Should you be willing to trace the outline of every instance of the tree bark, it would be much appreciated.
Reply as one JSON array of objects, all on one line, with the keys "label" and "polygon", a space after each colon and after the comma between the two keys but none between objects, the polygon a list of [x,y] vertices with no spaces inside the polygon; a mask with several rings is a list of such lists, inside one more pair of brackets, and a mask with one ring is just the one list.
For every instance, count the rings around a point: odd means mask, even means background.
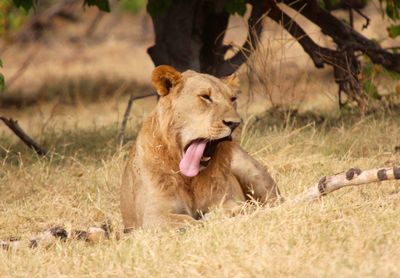
[{"label": "tree bark", "polygon": [[[155,45],[149,48],[148,52],[155,65],[167,64],[173,66],[181,71],[190,69],[205,73],[212,74],[219,77],[231,75],[234,72],[242,65],[257,46],[262,30],[262,19],[266,10],[266,4],[262,1],[249,0],[246,2],[252,5],[252,11],[248,21],[249,28],[247,39],[239,51],[229,59],[225,59],[225,54],[232,46],[222,44],[228,24],[230,14],[225,10],[226,0],[213,1],[209,0],[178,0],[165,11],[161,14],[153,15],[152,17],[156,40]],[[153,4],[156,0],[150,0],[148,4]]]},{"label": "tree bark", "polygon": [[[148,49],[148,53],[156,66],[164,64],[170,65],[181,71],[189,69],[200,71],[200,53],[203,46],[202,37],[202,28],[201,24],[204,20],[201,7],[203,1],[197,0],[176,1],[165,11],[160,11],[160,13],[152,17],[155,35],[155,45]],[[158,0],[150,0],[149,5],[156,1]]]}]

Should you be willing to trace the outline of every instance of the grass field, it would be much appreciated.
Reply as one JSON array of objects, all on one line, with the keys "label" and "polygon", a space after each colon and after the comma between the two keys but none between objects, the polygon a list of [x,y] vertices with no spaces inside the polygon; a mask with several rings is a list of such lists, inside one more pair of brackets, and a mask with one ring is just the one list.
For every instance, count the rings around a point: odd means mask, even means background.
[{"label": "grass field", "polygon": [[[184,232],[170,231],[137,231],[128,235],[122,234],[122,221],[119,210],[119,185],[129,147],[133,141],[143,118],[155,102],[154,98],[135,102],[129,129],[130,143],[122,147],[116,144],[116,137],[129,94],[141,95],[153,90],[150,81],[153,64],[145,49],[154,44],[150,18],[107,13],[90,39],[83,34],[98,12],[87,8],[80,21],[70,26],[60,21],[48,33],[43,42],[24,45],[0,44],[5,49],[1,55],[7,88],[0,96],[0,114],[17,120],[26,131],[52,152],[45,158],[38,157],[29,150],[0,122],[0,240],[16,237],[26,240],[50,227],[63,226],[68,230],[99,226],[110,219],[113,229],[110,239],[94,245],[81,241],[58,242],[49,248],[30,249],[26,246],[16,251],[0,250],[0,277],[348,277],[400,277],[400,182],[389,182],[342,189],[314,202],[259,209],[241,216],[226,218],[216,212],[200,227],[192,227]],[[325,176],[344,171],[351,167],[368,168],[400,165],[400,112],[387,111],[365,116],[349,115],[326,121],[313,118],[292,118],[279,113],[268,113],[249,119],[242,137],[242,146],[266,165],[279,186],[283,195],[290,198]],[[286,107],[338,117],[337,89],[331,68],[317,69],[299,44],[271,20],[265,20],[262,42],[248,69],[242,67],[241,78],[243,92],[239,102],[253,102],[250,109],[241,104],[240,112],[247,117],[268,107]],[[371,19],[371,26],[362,34],[377,40],[385,47],[394,46],[395,39],[389,39],[380,13],[371,5],[363,11]],[[363,78],[374,83],[385,96],[379,106],[395,92],[400,93],[400,80],[388,80],[379,68],[375,67]],[[245,20],[236,15],[230,23],[225,43],[240,46],[248,35]],[[311,24],[302,25],[313,40],[327,48],[333,43],[322,36],[319,28]],[[355,16],[354,26],[361,30],[365,18]]]},{"label": "grass field", "polygon": [[[69,128],[56,130],[48,129],[40,135],[41,141],[54,148],[51,155],[43,159],[35,156],[4,130],[0,134],[0,239],[16,236],[26,238],[55,225],[62,225],[69,229],[82,229],[111,220],[114,228],[111,239],[95,245],[77,241],[59,242],[50,248],[22,249],[15,251],[0,251],[0,277],[9,277],[100,276],[157,277],[322,277],[399,277],[400,233],[400,183],[389,182],[344,189],[311,203],[258,209],[254,212],[233,218],[225,218],[217,213],[201,227],[194,227],[184,232],[168,231],[137,231],[129,235],[121,235],[122,226],[119,211],[119,183],[129,146],[121,148],[115,145],[116,121],[100,127],[73,125]],[[350,167],[368,168],[400,164],[400,153],[393,151],[400,143],[400,115],[376,114],[368,116],[318,124],[312,123],[294,123],[290,119],[272,124],[268,118],[260,118],[246,128],[242,140],[242,146],[265,164],[278,183],[284,196],[292,196],[300,192],[323,176],[343,171]]]}]

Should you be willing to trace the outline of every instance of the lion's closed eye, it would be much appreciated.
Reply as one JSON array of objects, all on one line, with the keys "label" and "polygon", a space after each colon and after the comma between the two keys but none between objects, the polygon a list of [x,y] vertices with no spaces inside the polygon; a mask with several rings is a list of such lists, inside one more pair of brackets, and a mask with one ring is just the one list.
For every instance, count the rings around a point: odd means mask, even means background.
[{"label": "lion's closed eye", "polygon": [[208,94],[202,94],[200,95],[199,95],[201,99],[206,101],[207,102],[211,103],[212,101],[211,96]]}]

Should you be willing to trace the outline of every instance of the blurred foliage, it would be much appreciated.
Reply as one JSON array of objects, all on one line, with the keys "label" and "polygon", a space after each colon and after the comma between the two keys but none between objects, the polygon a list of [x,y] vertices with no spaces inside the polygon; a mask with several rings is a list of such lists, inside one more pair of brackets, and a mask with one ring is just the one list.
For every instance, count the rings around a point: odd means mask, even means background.
[{"label": "blurred foliage", "polygon": [[387,28],[388,33],[391,38],[397,38],[395,37],[400,36],[400,24],[398,25],[392,25]]},{"label": "blurred foliage", "polygon": [[156,1],[150,1],[147,5],[147,11],[151,16],[155,16],[160,15],[166,12],[167,9],[172,5],[173,1],[178,1],[176,0],[158,0]]},{"label": "blurred foliage", "polygon": [[231,1],[227,1],[225,5],[225,9],[228,13],[232,14],[236,14],[236,13],[242,16],[244,16],[244,15],[246,11],[246,1],[244,0],[229,0]]},{"label": "blurred foliage", "polygon": [[147,0],[120,0],[118,3],[120,7],[123,11],[129,12],[135,14],[137,13],[145,7],[147,3]]},{"label": "blurred foliage", "polygon": [[[370,99],[375,100],[383,101],[385,107],[396,107],[396,104],[398,104],[400,99],[400,74],[386,69],[383,66],[375,64],[369,59],[365,58],[363,65],[361,76],[360,80],[363,87],[365,93]],[[384,88],[382,92],[382,85]],[[381,86],[379,89],[378,86]]]},{"label": "blurred foliage", "polygon": [[29,11],[36,3],[37,5],[37,0],[13,0],[16,7],[25,9],[25,11]]},{"label": "blurred foliage", "polygon": [[[395,38],[400,35],[400,0],[379,0],[380,4],[381,11],[385,11],[382,14],[387,16],[391,25],[387,28],[388,33],[391,38]],[[386,8],[383,10],[383,3],[386,3]]]},{"label": "blurred foliage", "polygon": [[374,82],[376,71],[374,67],[374,64],[368,59],[364,65],[362,71],[362,77],[361,81],[362,81],[363,88],[366,94],[373,99],[378,99],[378,101],[381,97],[378,92],[378,90]]},{"label": "blurred foliage", "polygon": [[7,38],[9,32],[17,29],[23,25],[27,17],[27,12],[23,10],[25,9],[24,6],[19,5],[15,4],[12,0],[0,0],[0,37],[4,37]]},{"label": "blurred foliage", "polygon": [[106,12],[110,12],[110,5],[108,0],[84,0],[84,5],[91,6],[96,6],[101,10]]},{"label": "blurred foliage", "polygon": [[386,7],[385,12],[386,10],[386,15],[393,20],[397,20],[400,19],[400,11],[399,13],[400,7],[400,1],[398,0],[385,0],[387,1],[380,0],[381,6],[382,8],[382,3],[385,2],[386,2]]}]

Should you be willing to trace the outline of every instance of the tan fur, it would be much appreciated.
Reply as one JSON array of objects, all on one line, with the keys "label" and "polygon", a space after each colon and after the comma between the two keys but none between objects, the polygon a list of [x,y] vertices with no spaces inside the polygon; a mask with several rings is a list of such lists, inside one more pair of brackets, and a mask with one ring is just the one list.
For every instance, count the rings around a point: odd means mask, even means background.
[{"label": "tan fur", "polygon": [[123,175],[121,191],[121,209],[125,229],[168,227],[182,228],[186,223],[193,224],[212,209],[220,206],[232,214],[239,207],[240,203],[250,198],[264,203],[275,199],[279,194],[276,184],[262,165],[246,153],[237,143],[226,141],[219,144],[208,166],[192,179],[183,175],[179,172],[179,165],[185,146],[195,139],[202,138],[214,140],[228,136],[233,132],[224,122],[240,122],[240,118],[236,110],[235,98],[237,82],[234,77],[221,80],[209,75],[188,71],[180,73],[170,66],[160,66],[153,71],[152,82],[161,97],[155,109],[143,124],[135,145],[132,149]]}]

